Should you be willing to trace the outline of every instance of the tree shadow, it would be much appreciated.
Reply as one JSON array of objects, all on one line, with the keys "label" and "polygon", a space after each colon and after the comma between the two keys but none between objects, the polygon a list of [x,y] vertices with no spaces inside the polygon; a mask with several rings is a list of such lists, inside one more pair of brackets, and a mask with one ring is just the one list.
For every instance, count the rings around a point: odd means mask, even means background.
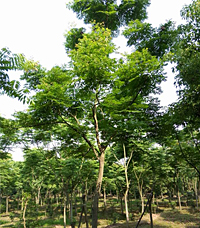
[{"label": "tree shadow", "polygon": [[[131,222],[127,224],[126,221],[125,223],[119,224],[120,223],[112,224],[111,225],[104,227],[107,228],[135,228],[137,223],[138,222]],[[142,221],[139,225],[139,227],[145,228],[149,228],[150,227],[150,223],[145,221]],[[160,225],[154,224],[154,226],[152,227],[157,228],[168,228],[168,226],[164,225]]]},{"label": "tree shadow", "polygon": [[[177,223],[183,223],[187,226],[184,227],[190,228],[194,228],[194,226],[195,224],[195,227],[199,227],[200,221],[200,217],[194,214],[190,214],[190,212],[186,210],[182,211],[174,210],[170,210],[172,211],[165,211],[160,214],[160,215],[165,221]],[[192,223],[194,224],[192,227],[191,224]],[[187,225],[188,223],[188,227]]]}]

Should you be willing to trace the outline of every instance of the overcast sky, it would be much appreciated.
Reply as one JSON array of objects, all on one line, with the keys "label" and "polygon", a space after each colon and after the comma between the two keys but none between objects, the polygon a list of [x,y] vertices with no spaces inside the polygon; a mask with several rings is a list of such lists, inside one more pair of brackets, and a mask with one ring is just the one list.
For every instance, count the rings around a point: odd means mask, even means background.
[{"label": "overcast sky", "polygon": [[[50,69],[56,65],[61,65],[68,62],[63,43],[64,43],[64,38],[63,34],[73,25],[82,26],[84,24],[76,19],[76,15],[67,9],[66,6],[67,0],[0,0],[0,19],[1,23],[0,34],[0,48],[7,47],[14,53],[24,53],[27,58],[31,58],[40,62],[43,67]],[[151,5],[148,10],[149,22],[153,24],[153,26],[157,26],[169,19],[181,24],[180,11],[184,5],[192,2],[192,0],[152,0]],[[5,117],[10,117],[14,111],[22,110],[26,107],[15,99],[12,99],[5,96],[0,96],[0,114]],[[163,86],[164,92],[161,97],[161,105],[166,105],[175,100],[175,89],[173,89],[173,76],[170,72],[168,75],[169,79]],[[12,78],[20,75],[15,72],[10,75]],[[124,42],[119,41],[117,45],[123,45],[123,49],[125,50]]]}]

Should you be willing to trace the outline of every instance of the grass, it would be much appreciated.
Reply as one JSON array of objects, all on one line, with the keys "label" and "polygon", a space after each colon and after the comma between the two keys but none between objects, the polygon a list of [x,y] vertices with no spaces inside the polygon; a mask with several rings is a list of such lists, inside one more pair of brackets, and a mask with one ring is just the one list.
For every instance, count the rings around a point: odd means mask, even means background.
[{"label": "grass", "polygon": [[[196,210],[191,207],[184,207],[180,212],[177,206],[175,209],[163,207],[161,207],[157,210],[158,214],[153,214],[154,228],[200,228],[200,211]],[[132,201],[130,207],[130,222],[127,224],[125,221],[125,214],[122,215],[120,205],[120,203],[114,198],[109,197],[107,201],[107,206],[105,209],[101,198],[99,213],[99,219],[98,228],[129,228],[129,227],[133,228],[135,227],[140,216],[139,210],[137,202]],[[29,228],[40,228],[44,227],[48,228],[63,227],[63,219],[62,212],[59,207],[52,218],[45,215],[43,208],[40,208],[38,215],[38,221],[34,217],[34,212],[32,215],[29,211],[29,218],[27,218],[27,222],[29,222]],[[21,211],[12,211],[10,216],[4,213],[0,215],[0,228],[10,228],[14,227],[23,228],[23,222],[21,222],[21,226],[16,224],[20,222],[20,215]],[[143,218],[141,223],[139,227],[144,228],[150,228],[150,222],[149,215],[150,214],[146,213]],[[88,205],[88,211],[90,211],[91,202]],[[80,213],[79,213],[75,220],[78,221]],[[86,228],[85,224],[82,224],[82,228]],[[14,218],[13,223],[11,219],[14,214]],[[91,224],[91,217],[88,215],[90,222]],[[77,221],[76,226],[77,228],[78,223]]]}]

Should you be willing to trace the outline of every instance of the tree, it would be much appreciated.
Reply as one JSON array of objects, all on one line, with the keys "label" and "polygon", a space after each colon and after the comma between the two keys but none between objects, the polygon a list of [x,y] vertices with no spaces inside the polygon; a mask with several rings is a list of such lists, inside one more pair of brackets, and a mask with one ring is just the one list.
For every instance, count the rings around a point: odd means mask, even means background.
[{"label": "tree", "polygon": [[20,61],[22,60],[22,56],[20,55],[13,54],[6,48],[2,48],[0,51],[0,86],[1,94],[6,94],[13,97],[19,97],[20,94],[16,91],[19,87],[19,82],[14,80],[10,81],[9,78],[8,71],[11,70],[16,70],[20,65]]},{"label": "tree", "polygon": [[155,93],[160,90],[156,86],[165,78],[162,74],[162,63],[150,55],[146,49],[141,52],[136,52],[126,56],[118,62],[109,56],[115,49],[111,41],[110,30],[95,25],[90,33],[83,35],[76,47],[68,54],[71,58],[70,68],[68,69],[57,67],[52,68],[40,81],[40,83],[37,87],[38,91],[34,97],[28,113],[20,116],[26,115],[22,122],[23,126],[30,127],[41,128],[49,130],[55,125],[59,125],[64,130],[71,132],[71,136],[75,139],[82,138],[93,153],[93,156],[99,161],[99,174],[96,185],[93,209],[93,227],[97,226],[98,199],[100,194],[103,175],[105,154],[106,149],[118,132],[122,132],[123,126],[128,124],[127,119],[135,126],[137,125],[132,121],[134,117],[140,118],[140,112],[144,112],[148,106],[148,97],[149,93]]},{"label": "tree", "polygon": [[83,19],[86,24],[93,22],[99,23],[103,23],[105,27],[106,28],[110,29],[112,33],[112,35],[116,36],[118,34],[120,26],[128,24],[130,20],[140,19],[141,21],[147,18],[147,14],[146,9],[148,5],[149,7],[149,0],[132,0],[126,1],[128,0],[122,0],[120,4],[118,5],[116,0],[108,0],[102,1],[98,0],[94,1],[90,1],[86,0],[82,1],[78,0],[74,0],[69,4],[67,5],[69,9],[72,9],[77,15],[78,19]]}]

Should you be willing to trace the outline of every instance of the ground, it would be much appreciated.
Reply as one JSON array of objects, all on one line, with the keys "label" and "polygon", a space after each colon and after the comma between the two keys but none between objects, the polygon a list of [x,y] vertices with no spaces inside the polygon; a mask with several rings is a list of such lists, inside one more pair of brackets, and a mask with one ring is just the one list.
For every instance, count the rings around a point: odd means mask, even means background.
[{"label": "ground", "polygon": [[[160,207],[157,213],[153,214],[153,218],[154,228],[200,228],[200,210],[198,210],[193,207],[182,207],[181,212],[178,207],[173,209],[168,207]],[[106,210],[102,208],[99,214],[99,223],[98,228],[135,228],[140,215],[138,212],[134,213],[130,213],[130,222],[128,223],[125,222],[125,215],[121,215],[120,210],[115,210],[115,207],[109,206]],[[9,214],[4,213],[0,214],[0,228],[23,228],[22,223],[20,226],[19,223],[20,211],[16,211]],[[44,227],[49,228],[59,228],[63,227],[63,220],[62,216],[55,217],[53,218],[45,217],[42,211],[39,220],[41,221],[40,226],[35,226],[31,225],[30,228],[40,228]],[[150,222],[149,215],[147,212],[143,217],[139,227],[144,228],[150,228]],[[15,215],[12,223],[11,219],[13,213]],[[80,228],[86,228],[85,223]],[[78,224],[77,221],[76,228]],[[78,215],[77,220],[78,222]]]}]

